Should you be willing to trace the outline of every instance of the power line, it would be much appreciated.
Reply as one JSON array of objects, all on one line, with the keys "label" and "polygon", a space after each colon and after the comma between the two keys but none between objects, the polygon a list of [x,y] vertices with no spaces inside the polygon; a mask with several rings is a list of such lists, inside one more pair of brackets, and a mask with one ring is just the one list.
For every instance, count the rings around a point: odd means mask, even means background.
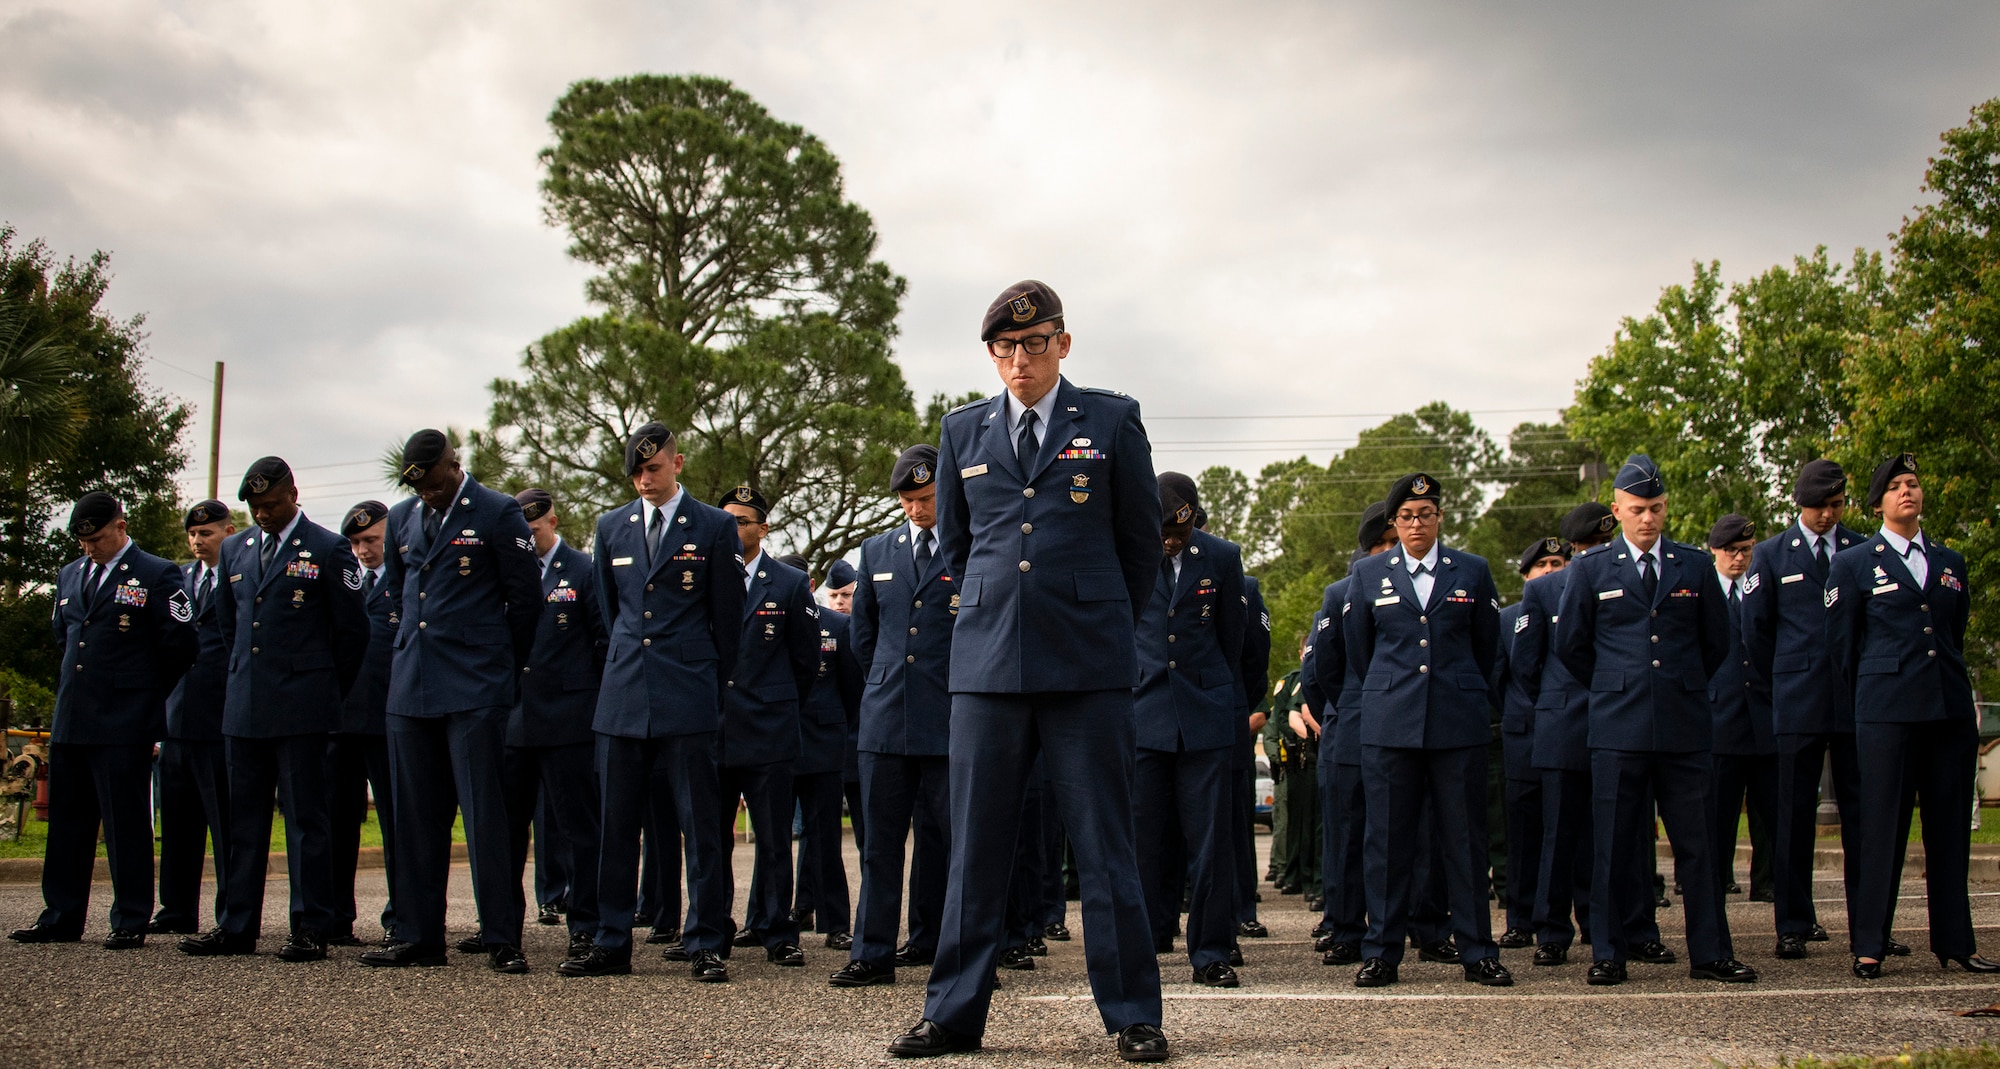
[{"label": "power line", "polygon": [[[1414,414],[1414,410],[1390,412],[1323,413],[1315,414],[1260,414],[1238,415],[1215,414],[1165,415],[1148,414],[1144,416],[1146,422],[1173,420],[1315,419],[1382,418]],[[1451,410],[1456,414],[1478,415],[1538,412],[1561,412],[1562,406],[1539,406],[1541,407],[1475,410]]]}]

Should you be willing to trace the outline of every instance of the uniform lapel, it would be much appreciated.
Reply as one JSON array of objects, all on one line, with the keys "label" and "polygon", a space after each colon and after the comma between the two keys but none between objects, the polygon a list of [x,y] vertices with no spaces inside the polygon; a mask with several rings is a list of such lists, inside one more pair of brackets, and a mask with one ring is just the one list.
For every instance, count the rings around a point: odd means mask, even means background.
[{"label": "uniform lapel", "polygon": [[542,578],[542,592],[544,601],[556,587],[559,581],[565,577],[566,567],[563,567],[564,552],[566,545],[559,544],[555,551],[548,568],[544,572]]},{"label": "uniform lapel", "polygon": [[1006,416],[1007,398],[1003,392],[987,401],[987,414],[980,420],[978,434],[980,439],[972,451],[973,456],[982,457],[988,466],[996,465],[1015,476],[1025,484],[1028,480],[1020,468],[1015,452],[1011,433]]},{"label": "uniform lapel", "polygon": [[1409,606],[1411,611],[1421,614],[1425,612],[1425,607],[1417,596],[1408,564],[1409,557],[1407,551],[1400,548],[1391,552],[1389,571],[1392,587],[1399,596],[1402,604]]},{"label": "uniform lapel", "polygon": [[761,606],[769,581],[763,571],[764,556],[762,552],[751,564],[752,568],[744,604],[744,620],[748,621]]},{"label": "uniform lapel", "polygon": [[1438,548],[1439,562],[1433,573],[1433,584],[1429,601],[1423,606],[1426,612],[1431,611],[1447,593],[1450,586],[1455,580],[1456,565],[1448,563],[1450,551],[1440,542]]},{"label": "uniform lapel", "polygon": [[[275,577],[283,573],[288,563],[295,558],[298,547],[292,543],[297,541],[297,527],[293,527],[294,537],[279,543],[268,567],[260,567],[256,589],[260,593],[265,590]],[[269,536],[261,531],[250,548],[254,559],[261,562],[262,539]]]},{"label": "uniform lapel", "polygon": [[[683,490],[681,502],[672,515],[666,517],[660,541],[660,547],[657,557],[651,561],[646,573],[649,577],[658,575],[689,540],[687,536],[690,525],[687,518],[694,501],[692,495]],[[642,504],[634,503],[640,520],[636,523],[626,525],[635,529],[635,545],[633,551],[636,561],[647,562],[646,511]],[[734,523],[734,516],[725,512],[729,523]]]},{"label": "uniform lapel", "polygon": [[111,589],[119,580],[118,563],[122,563],[123,557],[108,567],[104,576],[94,591],[88,589],[90,570],[95,566],[86,558],[80,581],[85,602],[86,615],[102,606],[111,597]]}]

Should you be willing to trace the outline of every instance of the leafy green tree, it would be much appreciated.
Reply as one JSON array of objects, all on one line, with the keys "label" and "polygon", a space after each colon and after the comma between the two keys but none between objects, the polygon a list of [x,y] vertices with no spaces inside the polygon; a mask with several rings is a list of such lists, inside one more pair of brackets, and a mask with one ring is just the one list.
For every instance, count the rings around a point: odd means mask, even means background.
[{"label": "leafy green tree", "polygon": [[1467,549],[1487,559],[1503,602],[1518,598],[1523,581],[1516,567],[1520,553],[1534,540],[1559,534],[1560,518],[1589,496],[1581,481],[1581,467],[1594,458],[1589,447],[1572,439],[1566,429],[1559,423],[1522,422],[1509,433],[1507,458],[1481,474],[1482,481],[1499,484],[1505,488],[1472,526],[1463,543]]},{"label": "leafy green tree", "polygon": [[2000,249],[2000,98],[1976,105],[1967,124],[1942,134],[1943,149],[1929,163],[1922,191],[1932,200],[1905,218],[1893,244],[1893,301],[1876,314],[1871,333],[1846,362],[1846,384],[1855,406],[1843,442],[1851,476],[1860,483],[1885,456],[1906,450],[1917,455],[1925,477],[1925,530],[1965,553],[1972,580],[1973,611],[1968,653],[1990,679],[2000,630],[2000,521],[1994,489],[2000,486],[2000,451],[1993,434],[2000,421]]},{"label": "leafy green tree", "polygon": [[1251,485],[1243,473],[1228,465],[1214,465],[1203,470],[1196,478],[1197,489],[1207,516],[1209,532],[1242,546],[1249,536],[1249,513],[1254,499]]},{"label": "leafy green tree", "polygon": [[76,403],[78,392],[75,377],[77,366],[67,348],[51,335],[29,335],[26,328],[29,311],[27,299],[0,293],[0,462],[22,473],[41,461],[61,456],[73,443],[85,416]]}]

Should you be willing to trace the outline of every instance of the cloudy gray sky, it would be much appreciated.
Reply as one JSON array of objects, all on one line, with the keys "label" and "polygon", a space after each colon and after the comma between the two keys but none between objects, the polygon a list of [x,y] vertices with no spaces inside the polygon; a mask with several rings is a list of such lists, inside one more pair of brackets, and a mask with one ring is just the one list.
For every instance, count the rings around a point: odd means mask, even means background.
[{"label": "cloudy gray sky", "polygon": [[207,456],[207,368],[229,362],[224,487],[256,456],[278,452],[299,468],[309,510],[325,518],[381,487],[373,457],[418,425],[482,423],[488,379],[513,372],[524,344],[588,310],[562,235],[541,224],[535,159],[551,103],[575,79],[646,72],[718,74],[826,141],[843,162],[850,196],[875,216],[884,260],[909,280],[898,357],[918,397],[995,385],[975,338],[978,316],[1000,286],[1030,275],[1061,292],[1078,345],[1066,369],[1075,382],[1124,389],[1143,400],[1164,469],[1327,454],[1377,417],[1265,420],[1260,415],[1384,414],[1442,398],[1496,430],[1553,413],[1624,314],[1641,314],[1696,259],[1719,258],[1733,280],[1819,246],[1879,248],[1913,202],[1937,135],[1999,89],[2000,7],[1990,3],[1370,4],[1015,3],[1003,7],[899,3],[357,2],[321,5],[141,0],[0,1],[0,217],[63,253],[113,252],[112,313],[147,315],[154,382],[196,403],[195,454]]}]

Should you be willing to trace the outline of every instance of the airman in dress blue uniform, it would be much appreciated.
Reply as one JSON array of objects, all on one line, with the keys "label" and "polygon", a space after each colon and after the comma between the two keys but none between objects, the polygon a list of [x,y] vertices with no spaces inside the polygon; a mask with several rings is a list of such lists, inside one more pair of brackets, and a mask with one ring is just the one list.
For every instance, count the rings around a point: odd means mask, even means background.
[{"label": "airman in dress blue uniform", "polygon": [[507,714],[519,698],[521,666],[528,664],[543,605],[534,542],[514,498],[482,486],[463,470],[444,433],[429,428],[412,435],[403,449],[400,479],[417,493],[390,508],[384,583],[401,596],[386,723],[396,807],[396,944],[363,954],[363,964],[388,967],[444,964],[445,912],[454,808],[462,814],[482,943],[495,972],[525,972],[511,866],[502,771]]},{"label": "airman in dress blue uniform", "polygon": [[[894,465],[890,482],[907,522],[863,541],[852,622],[852,649],[866,673],[859,718],[857,759],[866,837],[861,844],[861,882],[851,958],[829,981],[838,988],[893,983],[896,966],[931,963],[942,921],[949,825],[931,817],[950,813],[948,754],[951,710],[949,687],[953,627],[960,611],[958,585],[946,568],[936,537],[937,448],[921,443],[903,450]],[[903,917],[905,843],[915,831],[909,879],[909,942],[899,951],[896,937]]]},{"label": "airman in dress blue uniform", "polygon": [[51,627],[63,652],[52,724],[48,780],[50,817],[42,880],[45,909],[33,925],[9,933],[13,941],[34,943],[79,941],[86,922],[98,827],[102,822],[114,893],[107,950],[142,947],[154,902],[152,834],[148,791],[153,743],[165,733],[165,702],[198,651],[192,606],[177,566],[138,548],[129,538],[122,508],[110,494],[92,491],[75,504],[67,528],[85,554],[59,571]]},{"label": "airman in dress blue uniform", "polygon": [[[850,749],[848,726],[851,714],[858,710],[863,687],[863,672],[852,651],[849,613],[822,605],[818,620],[818,671],[803,701],[800,719],[800,753],[794,764],[793,793],[801,818],[792,918],[802,930],[809,926],[824,937],[827,948],[851,949],[851,896],[842,851],[843,838],[841,820],[844,769]],[[805,574],[809,564],[802,555],[788,555],[778,560]]]},{"label": "airman in dress blue uniform", "polygon": [[598,845],[601,832],[595,766],[596,739],[592,730],[608,641],[590,558],[564,541],[559,532],[561,517],[551,493],[532,487],[515,495],[532,536],[540,570],[541,608],[532,652],[520,672],[520,696],[507,718],[503,766],[516,912],[525,918],[526,898],[521,883],[529,853],[529,832],[539,805],[549,853],[560,855],[568,877],[567,916],[570,956],[587,955],[598,923]]},{"label": "airman in dress blue uniform", "polygon": [[1040,754],[1075,852],[1081,882],[1088,972],[1099,1016],[1126,1060],[1157,1061],[1167,1057],[1157,970],[1136,866],[1131,789],[1135,752],[1132,687],[1139,682],[1134,629],[1158,578],[1162,553],[1157,485],[1137,402],[1111,391],[1078,389],[1057,373],[1072,345],[1058,297],[1042,282],[1026,281],[1007,288],[988,310],[980,333],[1007,390],[945,415],[939,448],[937,510],[941,552],[961,598],[952,657],[951,862],[942,933],[922,1021],[890,1046],[897,1056],[923,1056],[979,1047],[986,1023],[1026,779]]},{"label": "airman in dress blue uniform", "polygon": [[[1239,671],[1246,620],[1240,551],[1235,545],[1193,527],[1198,498],[1193,480],[1177,471],[1158,475],[1164,558],[1138,628],[1140,680],[1134,696],[1138,744],[1133,804],[1138,830],[1138,859],[1154,941],[1177,929],[1184,886],[1188,892],[1187,951],[1195,982],[1210,987],[1236,987],[1239,981],[1228,959],[1235,942],[1234,856],[1229,827],[1229,777],[1242,697]],[[1180,836],[1179,850],[1170,849],[1169,833]],[[1185,861],[1169,867],[1169,856]]]},{"label": "airman in dress blue uniform", "polygon": [[258,531],[226,541],[219,557],[225,585],[218,591],[217,610],[231,659],[223,724],[229,779],[231,843],[228,852],[228,900],[220,929],[181,941],[183,952],[204,956],[252,953],[261,928],[274,794],[283,797],[293,930],[277,956],[292,962],[323,960],[335,920],[330,804],[326,757],[328,738],[339,722],[343,701],[360,671],[370,630],[361,596],[362,572],[346,540],[302,515],[290,467],[278,457],[265,457],[250,466],[238,490]]},{"label": "airman in dress blue uniform", "polygon": [[768,532],[768,502],[747,483],[726,492],[716,505],[734,517],[748,575],[736,670],[727,683],[717,750],[725,882],[734,897],[733,867],[729,864],[737,799],[743,799],[754,836],[755,861],[746,921],[735,945],[763,945],[769,962],[792,968],[805,964],[792,907],[793,768],[799,754],[801,705],[817,677],[820,645],[819,613],[804,573],[772,558],[761,549]]},{"label": "airman in dress blue uniform", "polygon": [[1753,890],[1760,865],[1771,864],[1769,830],[1776,819],[1778,778],[1777,745],[1773,732],[1769,680],[1755,671],[1743,628],[1746,576],[1753,563],[1754,524],[1746,517],[1732,512],[1718,519],[1706,539],[1729,610],[1731,651],[1710,683],[1710,696],[1716,717],[1712,749],[1717,798],[1714,823],[1716,870],[1726,893],[1732,888],[1739,816],[1748,813],[1753,851]]},{"label": "airman in dress blue uniform", "polygon": [[222,729],[229,651],[223,640],[214,602],[222,541],[236,532],[226,504],[208,499],[193,506],[183,520],[193,562],[183,568],[182,587],[194,608],[193,624],[200,640],[194,662],[167,700],[166,733],[159,750],[160,810],[159,910],[146,930],[153,933],[193,933],[199,930],[199,898],[204,860],[212,840],[216,865],[215,921],[220,924],[226,892],[224,882],[227,843],[227,778]]},{"label": "airman in dress blue uniform", "polygon": [[[670,430],[657,422],[640,426],[627,441],[624,467],[640,497],[599,519],[592,562],[609,635],[604,678],[593,723],[600,799],[599,927],[591,950],[558,966],[565,976],[628,974],[637,893],[640,827],[657,789],[670,792],[683,843],[689,894],[680,947],[699,982],[726,982],[727,924],[731,905],[721,834],[727,817],[720,811],[716,739],[728,682],[735,674],[747,600],[735,518],[688,495],[677,479],[685,464]],[[663,836],[658,848],[673,849]]]},{"label": "airman in dress blue uniform", "polygon": [[[1865,536],[1841,523],[1848,501],[1846,472],[1834,461],[1818,458],[1802,466],[1793,491],[1799,521],[1755,546],[1743,593],[1743,628],[1754,672],[1769,682],[1777,753],[1777,803],[1774,905],[1778,937],[1775,955],[1786,960],[1806,957],[1806,943],[1828,939],[1813,905],[1812,873],[1822,772],[1830,763],[1834,796],[1840,814],[1845,884],[1851,894],[1860,866],[1859,770],[1851,695],[1838,686],[1830,668],[1823,597],[1834,556],[1865,541]],[[1909,951],[1891,941],[1891,950]]]},{"label": "airman in dress blue uniform", "polygon": [[1632,930],[1620,923],[1638,912],[1632,901],[1643,864],[1638,852],[1650,848],[1651,794],[1673,847],[1687,921],[1691,978],[1737,983],[1755,981],[1756,971],[1733,958],[1713,854],[1714,787],[1710,751],[1714,716],[1707,697],[1710,680],[1729,653],[1728,610],[1707,554],[1700,548],[1663,538],[1667,488],[1649,457],[1634,454],[1614,479],[1615,510],[1624,531],[1621,541],[1576,559],[1568,570],[1552,648],[1574,678],[1589,685],[1588,737],[1593,792],[1594,868],[1591,897],[1593,962],[1586,979],[1595,986],[1622,983],[1632,951]]},{"label": "airman in dress blue uniform", "polygon": [[1413,473],[1398,480],[1384,500],[1401,541],[1400,549],[1358,563],[1352,572],[1341,624],[1351,679],[1360,692],[1353,705],[1360,722],[1367,815],[1363,864],[1369,922],[1356,986],[1371,987],[1395,983],[1405,944],[1414,867],[1406,847],[1417,840],[1420,811],[1427,800],[1464,979],[1489,986],[1511,986],[1512,975],[1498,960],[1487,903],[1486,767],[1498,639],[1498,595],[1484,559],[1439,542],[1441,488],[1428,473]]},{"label": "airman in dress blue uniform", "polygon": [[340,528],[363,571],[362,594],[371,631],[360,672],[345,700],[338,728],[331,737],[328,750],[331,809],[335,925],[328,937],[328,945],[360,945],[352,930],[359,913],[354,891],[361,834],[372,800],[381,836],[384,874],[390,893],[379,916],[386,944],[394,941],[394,902],[395,870],[393,777],[390,768],[386,730],[389,682],[399,622],[400,593],[383,583],[388,506],[371,498],[349,508]]},{"label": "airman in dress blue uniform", "polygon": [[[1499,630],[1502,672],[1502,730],[1507,884],[1505,890],[1506,927],[1497,944],[1505,949],[1535,945],[1534,919],[1543,841],[1543,797],[1540,771],[1534,767],[1535,698],[1522,669],[1513,658],[1514,639],[1520,630],[1525,601],[1501,609]],[[1558,536],[1538,538],[1524,549],[1516,565],[1525,582],[1562,570],[1570,559],[1571,547]]]},{"label": "airman in dress blue uniform", "polygon": [[1969,843],[1966,820],[1973,804],[1979,723],[1963,651],[1972,595],[1964,556],[1932,540],[1920,529],[1925,496],[1913,454],[1901,453],[1877,466],[1869,484],[1868,503],[1884,520],[1875,536],[1834,556],[1823,603],[1827,611],[1827,640],[1836,681],[1852,699],[1859,764],[1862,856],[1855,887],[1849,891],[1855,914],[1849,927],[1855,977],[1880,978],[1914,800],[1921,805],[1930,944],[1942,967],[1954,962],[1970,973],[2000,973],[2000,964],[1978,957],[1968,895]]}]

